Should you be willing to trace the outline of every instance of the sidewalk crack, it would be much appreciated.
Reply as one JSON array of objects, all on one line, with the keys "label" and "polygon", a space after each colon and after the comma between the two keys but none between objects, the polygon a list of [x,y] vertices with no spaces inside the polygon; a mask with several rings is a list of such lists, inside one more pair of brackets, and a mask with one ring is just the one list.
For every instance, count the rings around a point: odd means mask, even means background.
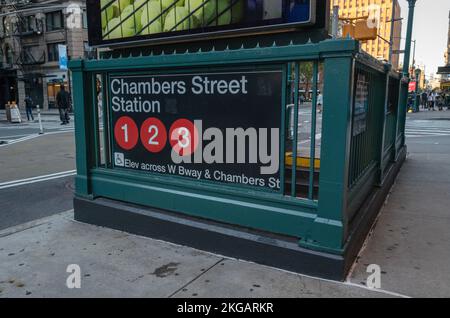
[{"label": "sidewalk crack", "polygon": [[226,258],[221,258],[221,259],[202,272],[184,285],[168,296],[168,298],[171,298],[176,294],[191,284],[206,273],[214,267],[220,263],[226,260]]}]

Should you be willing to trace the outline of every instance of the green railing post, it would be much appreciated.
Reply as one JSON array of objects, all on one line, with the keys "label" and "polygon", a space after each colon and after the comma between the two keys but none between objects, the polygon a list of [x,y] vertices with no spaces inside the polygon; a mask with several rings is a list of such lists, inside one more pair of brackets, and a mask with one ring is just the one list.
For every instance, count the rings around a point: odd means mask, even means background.
[{"label": "green railing post", "polygon": [[87,109],[88,105],[86,95],[86,81],[84,70],[83,60],[74,60],[70,62],[70,68],[72,72],[73,86],[73,97],[74,109],[75,131],[76,155],[76,164],[77,174],[75,178],[75,187],[76,195],[86,197],[90,195],[88,174],[90,162],[90,156],[94,151],[89,148],[90,141],[88,140],[89,118]]},{"label": "green railing post", "polygon": [[309,237],[303,238],[300,244],[306,247],[319,250],[323,247],[338,251],[342,249],[345,237],[347,219],[346,214],[348,186],[348,170],[351,135],[351,127],[353,92],[354,74],[354,57],[352,53],[324,56],[324,77],[322,131],[321,156],[321,165],[319,181],[319,191],[318,212]]},{"label": "green railing post", "polygon": [[[396,146],[397,144],[397,138],[401,137],[400,147],[403,147],[405,144],[405,136],[404,131],[406,119],[407,104],[408,94],[409,72],[411,49],[411,45],[413,25],[414,13],[415,6],[416,0],[408,0],[409,5],[408,20],[406,37],[405,44],[405,50],[403,66],[403,70],[402,79],[400,87],[399,101],[398,110],[396,136]],[[397,154],[399,150],[395,146],[395,158],[397,158]]]},{"label": "green railing post", "polygon": [[300,76],[299,67],[299,62],[295,62],[294,73],[295,71],[294,88],[294,119],[293,117],[294,127],[293,145],[292,154],[292,161],[291,192],[291,196],[296,197],[296,184],[297,176],[296,178],[297,164],[298,142],[298,137],[299,103],[299,74]]},{"label": "green railing post", "polygon": [[384,172],[386,167],[383,161],[385,150],[384,152],[384,148],[386,137],[386,132],[387,128],[386,121],[386,117],[388,112],[390,77],[390,73],[391,67],[390,65],[386,67],[386,77],[385,75],[386,80],[384,90],[384,97],[385,95],[383,111],[380,112],[379,117],[380,132],[378,141],[379,143],[377,151],[379,152],[378,157],[378,165],[379,169],[378,172],[379,174],[378,179],[378,183],[381,184],[383,180]]}]

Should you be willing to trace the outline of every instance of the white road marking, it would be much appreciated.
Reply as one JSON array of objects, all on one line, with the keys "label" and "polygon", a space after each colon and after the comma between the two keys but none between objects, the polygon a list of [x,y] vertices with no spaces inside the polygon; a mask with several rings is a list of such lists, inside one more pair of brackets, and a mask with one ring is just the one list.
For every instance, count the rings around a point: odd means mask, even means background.
[{"label": "white road marking", "polygon": [[76,174],[76,170],[69,170],[67,171],[60,172],[34,177],[28,178],[9,181],[1,183],[0,184],[0,190],[13,187],[40,182],[45,181],[61,178],[74,175]]},{"label": "white road marking", "polygon": [[430,137],[437,136],[435,137],[442,136],[450,136],[450,126],[443,123],[439,123],[439,125],[434,125],[436,124],[429,121],[412,121],[407,123],[406,127],[405,132],[406,137],[411,138]]},{"label": "white road marking", "polygon": [[38,133],[27,135],[25,137],[12,140],[9,142],[5,144],[0,145],[0,147],[4,147],[18,143],[25,141],[27,141],[35,138],[44,136],[70,132],[75,130],[72,128],[66,128],[68,129],[63,129],[55,131],[48,132],[44,132],[44,134],[38,134]]},{"label": "white road marking", "polygon": [[10,145],[21,142],[36,138],[37,137],[39,137],[39,134],[31,134],[33,135],[28,135],[28,136],[17,139],[14,140],[8,143],[1,145],[0,146],[0,147],[4,147]]},{"label": "white road marking", "polygon": [[6,139],[10,140],[10,138],[18,138],[27,136],[30,134],[21,134],[19,135],[13,135],[1,136],[0,139],[6,140]]}]

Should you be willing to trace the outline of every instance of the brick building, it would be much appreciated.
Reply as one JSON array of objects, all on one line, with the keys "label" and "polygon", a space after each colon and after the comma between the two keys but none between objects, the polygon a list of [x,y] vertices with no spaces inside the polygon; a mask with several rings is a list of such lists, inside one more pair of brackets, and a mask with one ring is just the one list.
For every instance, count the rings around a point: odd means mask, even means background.
[{"label": "brick building", "polygon": [[[332,7],[337,5],[339,8],[339,17],[352,19],[355,18],[360,18],[369,16],[370,7],[380,8],[377,12],[379,15],[379,19],[378,38],[375,40],[370,40],[362,42],[362,49],[377,59],[389,61],[389,51],[391,36],[391,22],[394,17],[394,27],[392,40],[393,44],[392,48],[394,52],[400,50],[402,23],[400,19],[401,15],[401,8],[397,0],[331,0]],[[399,57],[398,52],[392,55],[392,64],[395,69],[398,69],[399,65]]]}]

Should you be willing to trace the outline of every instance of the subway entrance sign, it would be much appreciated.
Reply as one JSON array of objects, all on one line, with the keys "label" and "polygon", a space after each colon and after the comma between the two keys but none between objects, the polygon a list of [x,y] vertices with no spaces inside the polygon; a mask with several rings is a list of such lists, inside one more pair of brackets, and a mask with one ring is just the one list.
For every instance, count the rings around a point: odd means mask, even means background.
[{"label": "subway entrance sign", "polygon": [[[240,1],[186,0],[148,1],[116,0],[88,1],[90,43],[110,48],[97,60],[70,60],[69,65],[73,80],[77,174],[75,180],[74,216],[76,220],[147,236],[285,269],[340,280],[345,278],[406,156],[405,133],[406,104],[399,102],[399,92],[407,92],[408,86],[401,81],[401,76],[387,65],[373,59],[360,50],[359,42],[352,39],[327,39],[328,1],[289,0],[277,1],[252,0]],[[237,22],[233,5],[243,4],[244,14]],[[116,19],[102,23],[101,14]],[[216,25],[210,26],[209,14]]]},{"label": "subway entrance sign", "polygon": [[160,75],[143,74],[135,75],[114,75],[109,78],[109,90],[112,119],[114,168],[128,169],[164,175],[179,176],[197,180],[224,183],[273,191],[280,191],[279,154],[282,101],[282,69],[258,70],[228,72],[224,71],[186,74]]}]

